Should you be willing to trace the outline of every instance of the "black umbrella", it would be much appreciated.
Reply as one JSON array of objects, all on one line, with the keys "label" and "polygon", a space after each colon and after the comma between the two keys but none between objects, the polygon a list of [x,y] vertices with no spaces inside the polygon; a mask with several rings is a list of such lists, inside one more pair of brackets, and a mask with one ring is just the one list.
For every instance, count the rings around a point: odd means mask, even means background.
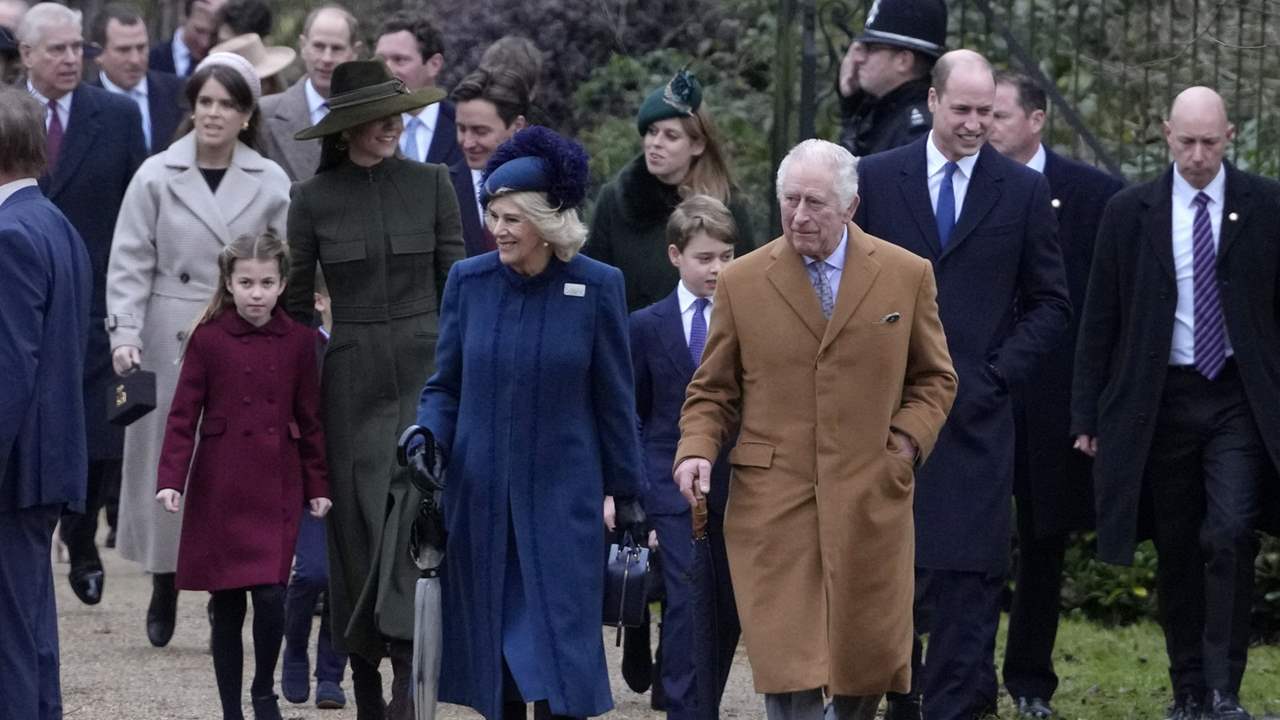
[{"label": "black umbrella", "polygon": [[699,499],[692,513],[692,561],[690,567],[690,580],[693,636],[691,646],[695,680],[695,706],[693,716],[698,720],[717,720],[719,716],[720,683],[721,673],[717,643],[718,630],[720,621],[717,598],[718,580],[708,532],[707,498],[696,491]]}]

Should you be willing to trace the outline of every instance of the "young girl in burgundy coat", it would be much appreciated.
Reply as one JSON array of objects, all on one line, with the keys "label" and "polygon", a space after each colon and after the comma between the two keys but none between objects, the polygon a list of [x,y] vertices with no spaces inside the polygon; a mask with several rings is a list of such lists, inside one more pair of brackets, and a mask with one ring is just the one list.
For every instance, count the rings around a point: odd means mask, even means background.
[{"label": "young girl in burgundy coat", "polygon": [[305,498],[312,515],[322,517],[330,507],[319,402],[315,330],[298,323],[276,307],[288,270],[288,253],[283,241],[269,235],[242,237],[224,248],[219,257],[219,289],[190,335],[165,433],[159,469],[157,501],[175,513],[185,492],[187,504],[181,533],[176,580],[178,589],[211,591],[214,667],[224,720],[240,720],[243,665],[241,639],[247,594],[253,598],[255,673],[250,692],[256,720],[280,720],[273,678],[283,636],[284,594]]}]

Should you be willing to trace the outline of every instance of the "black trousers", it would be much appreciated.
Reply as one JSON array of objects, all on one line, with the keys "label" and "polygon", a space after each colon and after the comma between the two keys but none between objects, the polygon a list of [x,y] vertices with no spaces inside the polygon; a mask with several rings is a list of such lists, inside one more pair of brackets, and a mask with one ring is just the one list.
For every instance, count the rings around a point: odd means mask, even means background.
[{"label": "black trousers", "polygon": [[1151,505],[1158,564],[1158,606],[1164,630],[1174,693],[1201,697],[1208,689],[1237,693],[1246,666],[1257,537],[1254,528],[1260,509],[1260,480],[1269,462],[1234,363],[1230,362],[1216,380],[1210,381],[1191,369],[1169,368],[1142,486]]},{"label": "black trousers", "polygon": [[95,538],[98,527],[98,520],[106,495],[112,486],[118,487],[121,475],[122,459],[90,460],[87,480],[85,506],[83,514],[64,510],[61,516],[60,537],[67,547],[70,559],[70,571],[74,573],[103,569]]},{"label": "black trousers", "polygon": [[1004,682],[1011,696],[1051,700],[1058,684],[1058,678],[1054,670],[1052,658],[1060,616],[1062,575],[1067,538],[1061,534],[1037,538],[1030,497],[1015,495],[1018,542],[1018,557],[1015,573],[1015,589],[1009,615],[1006,646],[1002,671]]}]

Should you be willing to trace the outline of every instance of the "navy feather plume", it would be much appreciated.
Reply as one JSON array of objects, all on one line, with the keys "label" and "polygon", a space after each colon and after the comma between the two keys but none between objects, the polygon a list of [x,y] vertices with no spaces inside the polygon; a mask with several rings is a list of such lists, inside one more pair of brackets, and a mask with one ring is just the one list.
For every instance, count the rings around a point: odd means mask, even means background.
[{"label": "navy feather plume", "polygon": [[531,156],[540,158],[544,161],[551,179],[550,187],[545,190],[551,203],[563,210],[577,208],[585,200],[589,183],[589,169],[588,156],[584,148],[578,143],[563,137],[551,130],[541,126],[531,126],[519,131],[496,149],[489,159],[483,175],[482,185],[492,172],[507,162],[520,157]]}]

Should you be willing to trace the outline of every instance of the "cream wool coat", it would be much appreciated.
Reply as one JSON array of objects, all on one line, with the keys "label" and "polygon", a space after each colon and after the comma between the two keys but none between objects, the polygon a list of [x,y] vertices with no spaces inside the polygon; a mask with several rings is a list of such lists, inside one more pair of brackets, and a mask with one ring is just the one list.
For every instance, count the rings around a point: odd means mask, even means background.
[{"label": "cream wool coat", "polygon": [[112,350],[130,344],[141,348],[143,369],[157,373],[157,408],[126,429],[117,546],[122,556],[143,565],[149,573],[175,572],[182,516],[165,512],[154,499],[157,489],[157,470],[166,421],[177,382],[181,347],[194,322],[212,297],[218,278],[217,256],[225,246],[241,235],[271,232],[284,240],[291,182],[278,165],[239,143],[215,195],[196,166],[195,134],[189,133],[141,165],[128,187],[116,225],[107,273],[107,322]]},{"label": "cream wool coat", "polygon": [[888,433],[894,427],[919,444],[919,462],[927,457],[951,407],[957,385],[936,305],[936,287],[930,262],[849,226],[846,260],[831,321],[825,319],[801,257],[783,237],[729,265],[720,276],[704,357],[688,389],[676,458],[715,458],[732,428],[741,420],[738,443],[729,455],[732,471],[724,532],[739,615],[757,693],[781,693],[825,687],[832,694],[858,696],[908,690],[911,659],[914,543],[912,462],[897,455]]}]

